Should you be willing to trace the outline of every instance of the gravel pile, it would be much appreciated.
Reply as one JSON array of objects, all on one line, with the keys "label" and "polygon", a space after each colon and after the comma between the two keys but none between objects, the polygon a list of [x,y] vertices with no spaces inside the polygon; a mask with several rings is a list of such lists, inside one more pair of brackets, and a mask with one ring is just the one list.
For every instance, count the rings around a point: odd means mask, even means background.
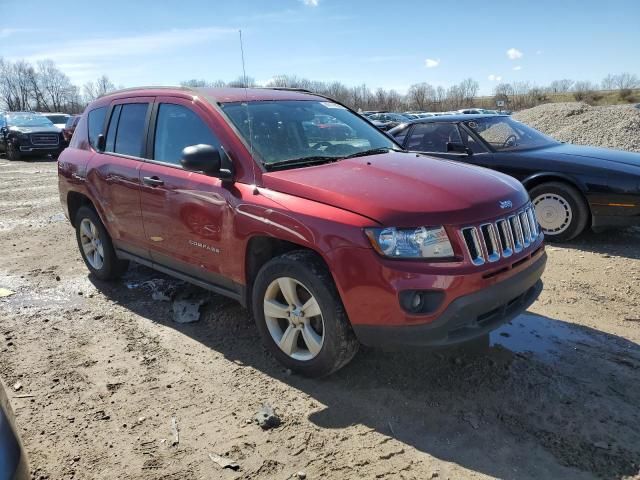
[{"label": "gravel pile", "polygon": [[640,109],[627,105],[599,106],[590,106],[586,103],[555,103],[542,105],[515,113],[513,118],[529,125],[559,140],[577,144],[598,146],[640,152]]}]

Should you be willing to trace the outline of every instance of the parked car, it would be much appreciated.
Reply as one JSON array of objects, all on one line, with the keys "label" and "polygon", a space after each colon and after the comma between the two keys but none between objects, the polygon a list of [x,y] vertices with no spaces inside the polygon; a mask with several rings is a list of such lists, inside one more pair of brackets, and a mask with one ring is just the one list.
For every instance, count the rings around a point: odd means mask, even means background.
[{"label": "parked car", "polygon": [[[369,345],[448,345],[474,340],[525,310],[539,296],[546,255],[526,190],[513,178],[464,164],[441,161],[401,150],[394,141],[348,108],[322,96],[274,89],[144,88],[111,93],[89,104],[67,149],[58,160],[60,200],[75,230],[80,253],[90,273],[103,281],[119,277],[132,260],[232,298],[249,307],[267,348],[286,367],[309,376],[327,375],[349,362],[361,343]],[[355,135],[345,140],[317,142],[306,137],[302,123],[324,114],[350,127]]]},{"label": "parked car", "polygon": [[81,117],[80,115],[71,115],[68,119],[62,131],[63,138],[66,145],[68,145],[74,132]]},{"label": "parked car", "polygon": [[345,140],[348,138],[353,136],[355,132],[348,126],[329,115],[316,115],[311,121],[303,122],[303,127],[309,138],[320,140]]},{"label": "parked car", "polygon": [[566,241],[574,238],[589,226],[596,231],[613,226],[640,225],[640,154],[617,150],[575,145],[557,141],[528,126],[505,115],[458,115],[419,120],[402,125],[389,132],[407,149],[427,153],[432,156],[451,159],[500,171],[519,179],[528,190],[534,204],[538,221],[549,240]]},{"label": "parked car", "polygon": [[24,156],[49,154],[56,157],[63,147],[62,132],[47,118],[41,114],[30,112],[0,112],[0,148],[0,152],[4,152],[9,160],[18,160]]},{"label": "parked car", "polygon": [[368,116],[368,120],[379,122],[375,125],[381,130],[386,131],[404,122],[411,120],[411,119],[403,115],[395,113],[376,113]]},{"label": "parked car", "polygon": [[70,116],[69,114],[61,113],[43,113],[43,115],[51,121],[55,126],[61,130],[64,128]]},{"label": "parked car", "polygon": [[7,391],[3,383],[0,380],[0,479],[15,480],[25,480],[30,479],[26,456],[15,425],[15,418],[8,399]]}]

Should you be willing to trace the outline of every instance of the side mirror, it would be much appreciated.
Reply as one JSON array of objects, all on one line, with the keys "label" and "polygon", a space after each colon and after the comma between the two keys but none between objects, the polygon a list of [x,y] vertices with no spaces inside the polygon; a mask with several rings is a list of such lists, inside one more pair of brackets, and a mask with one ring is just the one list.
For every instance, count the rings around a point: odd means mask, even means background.
[{"label": "side mirror", "polygon": [[473,155],[473,154],[472,150],[463,144],[461,143],[451,142],[447,142],[446,146],[447,152],[459,153],[463,153],[469,155],[469,156]]},{"label": "side mirror", "polygon": [[96,150],[103,153],[106,147],[106,140],[104,134],[99,134],[97,138],[97,141]]},{"label": "side mirror", "polygon": [[183,149],[182,154],[181,164],[185,170],[200,172],[210,176],[219,178],[225,181],[232,181],[233,175],[230,169],[222,168],[222,159],[219,150],[210,145],[199,144],[186,147]]}]

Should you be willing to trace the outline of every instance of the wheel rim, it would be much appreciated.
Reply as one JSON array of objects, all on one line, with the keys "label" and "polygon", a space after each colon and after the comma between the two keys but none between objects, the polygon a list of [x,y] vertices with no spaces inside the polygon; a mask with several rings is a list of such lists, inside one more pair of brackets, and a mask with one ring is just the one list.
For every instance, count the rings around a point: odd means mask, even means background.
[{"label": "wheel rim", "polygon": [[307,361],[316,357],[321,351],[324,341],[325,332],[323,316],[318,302],[308,289],[299,281],[289,277],[280,277],[272,282],[266,290],[264,298],[264,314],[267,327],[273,340],[284,353],[295,360]]},{"label": "wheel rim", "polygon": [[551,193],[544,193],[535,198],[533,201],[538,222],[546,235],[558,235],[567,230],[571,223],[573,216],[572,210],[568,201],[563,197],[557,194]]},{"label": "wheel rim", "polygon": [[104,250],[102,242],[100,238],[99,231],[92,221],[86,218],[81,221],[80,228],[80,238],[82,251],[87,261],[94,269],[99,270],[104,266]]}]

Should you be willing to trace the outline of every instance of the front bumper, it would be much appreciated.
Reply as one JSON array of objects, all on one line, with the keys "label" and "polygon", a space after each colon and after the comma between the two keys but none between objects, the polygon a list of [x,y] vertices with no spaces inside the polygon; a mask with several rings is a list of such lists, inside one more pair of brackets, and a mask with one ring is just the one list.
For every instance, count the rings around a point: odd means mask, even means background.
[{"label": "front bumper", "polygon": [[461,296],[451,302],[443,312],[433,322],[409,325],[374,325],[352,324],[354,331],[360,342],[369,346],[400,346],[404,345],[423,346],[446,346],[464,342],[483,335],[509,321],[527,309],[537,298],[542,290],[542,283],[540,279],[546,264],[546,253],[542,252],[529,266],[503,281],[495,283],[490,286],[466,295]]}]

